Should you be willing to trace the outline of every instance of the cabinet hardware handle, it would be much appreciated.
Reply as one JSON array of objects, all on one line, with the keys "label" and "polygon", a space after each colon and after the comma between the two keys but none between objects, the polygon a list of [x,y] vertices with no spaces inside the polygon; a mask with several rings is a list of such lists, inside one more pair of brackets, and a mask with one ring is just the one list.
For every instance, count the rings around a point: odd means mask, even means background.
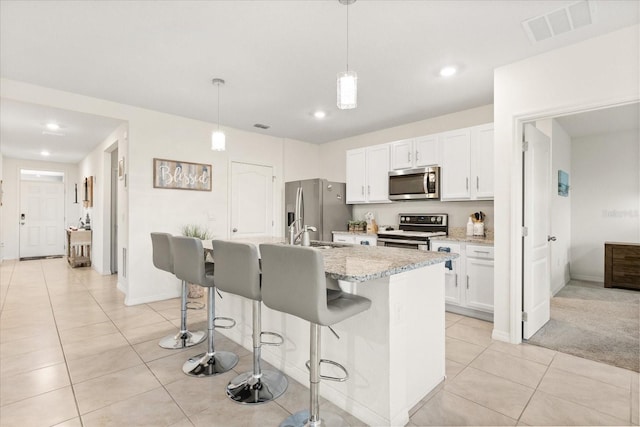
[{"label": "cabinet hardware handle", "polygon": [[370,185],[367,186],[368,191],[367,194],[370,195],[371,194]]},{"label": "cabinet hardware handle", "polygon": [[455,287],[458,287],[458,276],[456,272],[455,277]]},{"label": "cabinet hardware handle", "polygon": [[238,229],[237,228],[233,228],[232,231],[233,233],[234,231],[234,233],[238,231]]},{"label": "cabinet hardware handle", "polygon": [[491,252],[487,251],[482,251],[474,250],[474,252],[479,253],[488,254]]},{"label": "cabinet hardware handle", "polygon": [[466,289],[469,289],[469,277],[467,274],[466,279]]},{"label": "cabinet hardware handle", "polygon": [[364,194],[364,184],[361,188],[361,193],[364,197],[365,192]]},{"label": "cabinet hardware handle", "polygon": [[411,152],[408,152],[408,162],[411,162]]},{"label": "cabinet hardware handle", "polygon": [[477,175],[476,180],[476,187],[478,191],[479,189],[479,178]]},{"label": "cabinet hardware handle", "polygon": [[419,161],[419,151],[416,151],[416,161]]},{"label": "cabinet hardware handle", "polygon": [[558,239],[554,236],[548,236],[547,239],[547,241],[555,241]]},{"label": "cabinet hardware handle", "polygon": [[469,179],[467,176],[466,181],[466,190],[469,190]]}]

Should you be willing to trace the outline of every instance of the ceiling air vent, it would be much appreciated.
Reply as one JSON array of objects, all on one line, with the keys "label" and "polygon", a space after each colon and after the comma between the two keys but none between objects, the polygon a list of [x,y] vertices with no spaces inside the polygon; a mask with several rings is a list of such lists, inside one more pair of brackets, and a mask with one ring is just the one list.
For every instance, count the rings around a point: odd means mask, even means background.
[{"label": "ceiling air vent", "polygon": [[268,129],[271,127],[268,125],[257,123],[253,125],[254,127],[262,129]]},{"label": "ceiling air vent", "polygon": [[528,19],[522,23],[523,27],[529,38],[534,43],[566,33],[595,22],[595,5],[593,1],[587,0],[582,0],[550,12],[544,15]]}]

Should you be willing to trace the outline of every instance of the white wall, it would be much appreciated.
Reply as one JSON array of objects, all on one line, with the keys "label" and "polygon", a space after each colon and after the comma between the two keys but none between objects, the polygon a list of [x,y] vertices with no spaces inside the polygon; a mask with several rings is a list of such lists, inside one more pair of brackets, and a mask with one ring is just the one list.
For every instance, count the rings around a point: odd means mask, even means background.
[{"label": "white wall", "polygon": [[[125,304],[135,304],[179,296],[179,282],[153,267],[149,232],[162,231],[178,234],[183,224],[194,223],[208,227],[216,237],[229,237],[229,167],[231,162],[238,161],[273,167],[275,177],[274,214],[274,233],[281,234],[283,214],[282,201],[284,176],[296,179],[309,173],[316,177],[319,172],[315,165],[305,170],[301,165],[319,163],[312,160],[317,154],[317,149],[306,143],[223,127],[227,137],[227,151],[221,153],[210,151],[210,136],[215,124],[185,118],[62,91],[55,90],[6,79],[1,79],[0,94],[4,98],[33,103],[120,119],[128,123],[128,136],[117,135],[118,145],[125,143],[127,186],[124,192],[128,205],[118,223],[128,226],[128,233],[119,241],[120,249],[127,252],[126,265],[119,259],[119,270],[127,270],[127,284],[119,282],[119,286],[126,294]],[[212,164],[212,192],[153,189],[153,157]],[[106,150],[112,141],[108,139],[82,162],[81,173],[98,177],[93,199],[106,205],[107,192]],[[99,229],[93,244],[104,248],[106,215],[94,210],[92,219]],[[103,262],[101,267],[105,272],[108,266]],[[98,257],[106,259],[104,252]]]},{"label": "white wall", "polygon": [[20,170],[23,169],[55,171],[64,173],[65,202],[65,225],[77,225],[80,214],[80,203],[74,204],[74,183],[81,187],[77,164],[27,160],[4,157],[2,163],[3,181],[3,203],[0,222],[2,241],[4,245],[3,255],[4,259],[19,259],[19,251],[20,179]]},{"label": "white wall", "polygon": [[572,141],[572,187],[571,210],[572,214],[571,229],[572,237],[571,278],[604,282],[604,241],[640,243],[640,219],[638,209],[640,201],[640,162],[640,144],[637,130],[576,138]]},{"label": "white wall", "polygon": [[639,83],[639,27],[636,25],[533,57],[496,69],[494,75],[495,149],[495,247],[494,338],[516,342],[521,341],[521,262],[522,256],[520,230],[522,187],[521,140],[523,120],[536,120],[592,108],[636,101],[640,98]]},{"label": "white wall", "polygon": [[551,185],[550,192],[551,209],[550,216],[551,224],[550,234],[558,239],[550,244],[551,261],[551,295],[555,295],[570,279],[569,269],[571,242],[571,204],[572,190],[566,198],[558,194],[558,169],[569,174],[570,180],[575,178],[571,172],[571,138],[555,119],[547,119],[536,122],[536,127],[551,138]]},{"label": "white wall", "polygon": [[[92,176],[94,180],[93,189],[93,206],[85,208],[81,206],[81,215],[84,219],[88,213],[91,221],[92,233],[92,267],[101,274],[110,274],[110,254],[111,180],[111,157],[110,152],[117,148],[119,152],[119,158],[124,158],[126,166],[127,154],[126,136],[128,131],[128,124],[124,123],[116,129],[86,157],[78,164],[78,173],[82,183],[85,177]],[[127,240],[128,224],[128,199],[124,181],[118,181],[118,222],[119,246],[117,252],[120,261],[122,252],[123,244]],[[120,289],[126,290],[126,276],[123,269],[118,270],[118,285]]]}]

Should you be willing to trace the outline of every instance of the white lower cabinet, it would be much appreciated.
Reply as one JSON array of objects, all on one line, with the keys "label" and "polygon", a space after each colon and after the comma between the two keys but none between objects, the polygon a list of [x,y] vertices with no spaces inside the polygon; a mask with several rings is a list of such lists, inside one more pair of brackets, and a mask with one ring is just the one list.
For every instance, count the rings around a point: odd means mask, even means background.
[{"label": "white lower cabinet", "polygon": [[333,242],[373,246],[377,246],[377,237],[370,235],[360,235],[349,233],[333,233]]},{"label": "white lower cabinet", "polygon": [[431,240],[432,251],[441,251],[448,248],[450,252],[457,253],[461,256],[451,263],[451,268],[446,270],[445,289],[445,299],[448,308],[455,308],[454,311],[467,315],[487,319],[493,313],[494,299],[494,265],[493,246],[470,244],[465,242],[443,241]]}]

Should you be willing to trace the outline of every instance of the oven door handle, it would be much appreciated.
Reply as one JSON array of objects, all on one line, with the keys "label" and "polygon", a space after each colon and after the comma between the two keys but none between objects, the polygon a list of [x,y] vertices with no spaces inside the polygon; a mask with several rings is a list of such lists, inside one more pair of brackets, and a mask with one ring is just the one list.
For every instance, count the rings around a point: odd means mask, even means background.
[{"label": "oven door handle", "polygon": [[392,243],[404,244],[415,245],[428,245],[428,241],[407,240],[395,239],[390,239],[380,238],[380,237],[376,240],[379,242],[387,243],[385,242]]}]

